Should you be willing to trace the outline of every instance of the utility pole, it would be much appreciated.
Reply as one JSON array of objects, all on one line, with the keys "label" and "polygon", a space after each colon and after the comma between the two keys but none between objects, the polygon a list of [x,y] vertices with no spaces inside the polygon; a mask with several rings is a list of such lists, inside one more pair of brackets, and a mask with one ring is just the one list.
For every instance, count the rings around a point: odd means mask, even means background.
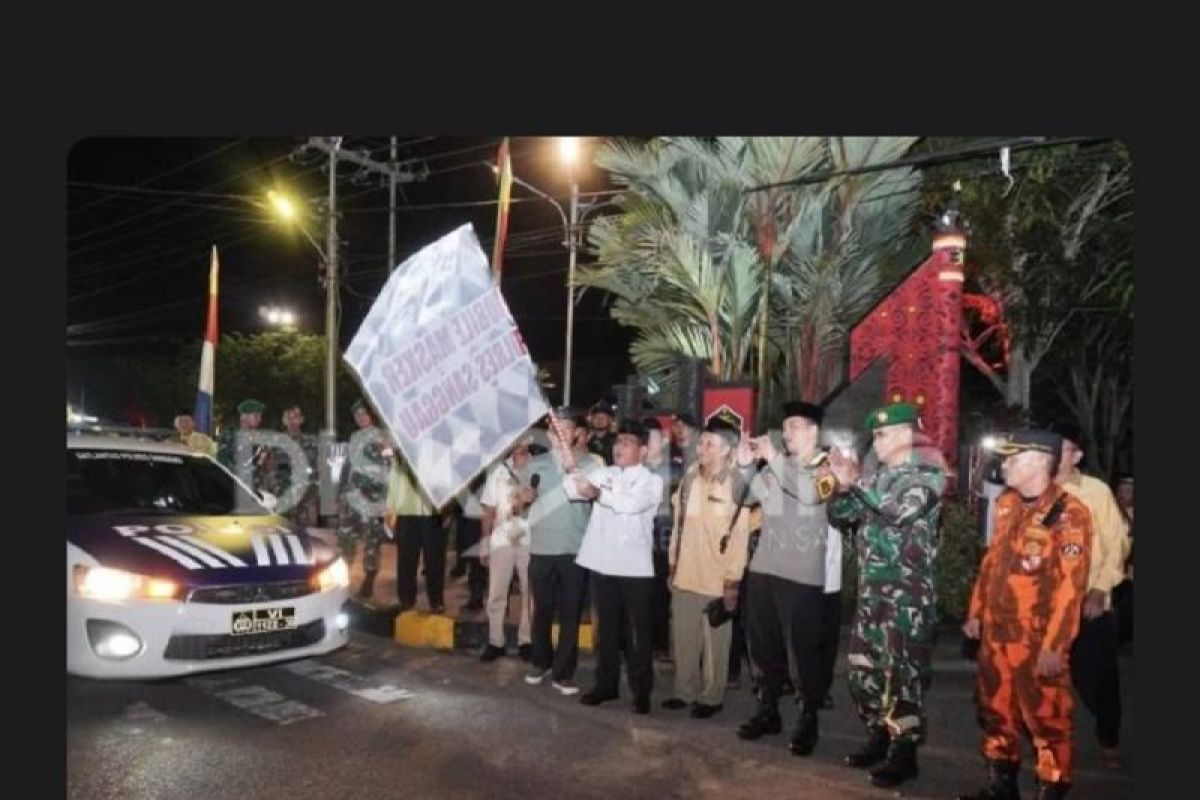
[{"label": "utility pole", "polygon": [[[329,157],[329,184],[325,278],[327,294],[326,321],[326,334],[327,344],[325,385],[326,395],[325,436],[336,439],[336,373],[338,358],[338,254],[336,188],[337,165],[339,161],[352,163],[365,170],[388,176],[394,194],[396,184],[424,180],[426,173],[415,173],[400,169],[394,164],[375,161],[368,154],[342,148],[343,137],[310,137],[305,146],[327,153]],[[392,137],[392,152],[395,153],[396,139]]]},{"label": "utility pole", "polygon": [[390,139],[390,156],[389,165],[393,167],[393,171],[389,175],[389,235],[387,268],[389,273],[396,268],[395,255],[396,217],[396,197],[398,181],[394,169],[397,156],[397,137],[393,135]]},{"label": "utility pole", "polygon": [[567,325],[565,349],[563,401],[564,406],[570,406],[572,370],[573,362],[573,339],[575,292],[575,273],[578,238],[578,223],[579,201],[578,183],[572,175],[571,187],[570,218],[568,230],[569,261],[567,283]]},{"label": "utility pole", "polygon": [[[381,163],[370,158],[369,154],[342,149],[343,137],[310,137],[301,149],[311,148],[326,153],[329,159],[328,210],[326,225],[326,247],[323,253],[317,248],[323,260],[326,294],[326,306],[325,423],[320,435],[319,451],[322,464],[330,464],[330,473],[321,470],[321,511],[326,518],[333,513],[335,501],[334,488],[337,476],[332,474],[334,460],[332,456],[337,437],[336,378],[338,362],[339,320],[339,273],[337,215],[337,167],[339,161],[349,162],[369,171],[386,175],[391,183],[393,204],[396,184],[426,179],[427,170],[417,173],[399,169],[394,163]],[[389,246],[389,260],[393,259],[394,229]],[[393,136],[391,154],[394,162],[396,141]]]}]

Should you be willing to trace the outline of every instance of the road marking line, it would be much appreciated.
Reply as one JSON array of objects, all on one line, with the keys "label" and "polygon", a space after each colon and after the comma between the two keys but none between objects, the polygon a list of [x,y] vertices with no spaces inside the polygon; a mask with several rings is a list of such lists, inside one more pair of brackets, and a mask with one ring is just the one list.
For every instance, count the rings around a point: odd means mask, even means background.
[{"label": "road marking line", "polygon": [[153,708],[147,703],[143,701],[139,701],[126,707],[123,714],[123,718],[128,721],[135,722],[158,722],[167,719],[167,715]]},{"label": "road marking line", "polygon": [[217,698],[242,710],[281,725],[287,725],[306,719],[324,716],[323,712],[294,700],[289,699],[265,687],[258,685],[239,685],[238,679],[190,679],[184,682],[204,693]]},{"label": "road marking line", "polygon": [[412,692],[389,684],[373,685],[365,678],[345,670],[315,661],[303,661],[282,665],[281,668],[293,673],[330,686],[360,698],[379,704],[389,703],[410,698],[416,695]]}]

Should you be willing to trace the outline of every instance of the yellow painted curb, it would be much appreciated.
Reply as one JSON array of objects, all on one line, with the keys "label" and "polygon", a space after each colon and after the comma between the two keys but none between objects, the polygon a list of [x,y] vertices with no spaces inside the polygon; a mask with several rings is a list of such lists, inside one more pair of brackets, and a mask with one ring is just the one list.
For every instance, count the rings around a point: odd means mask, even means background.
[{"label": "yellow painted curb", "polygon": [[425,647],[444,650],[452,650],[454,646],[454,620],[448,616],[431,614],[409,610],[397,616],[394,623],[394,640],[403,645],[415,647]]},{"label": "yellow painted curb", "polygon": [[[580,624],[578,636],[578,650],[591,652],[594,646],[593,637],[593,626],[590,624]],[[559,628],[558,624],[552,625],[552,642],[556,647],[558,642]]]}]

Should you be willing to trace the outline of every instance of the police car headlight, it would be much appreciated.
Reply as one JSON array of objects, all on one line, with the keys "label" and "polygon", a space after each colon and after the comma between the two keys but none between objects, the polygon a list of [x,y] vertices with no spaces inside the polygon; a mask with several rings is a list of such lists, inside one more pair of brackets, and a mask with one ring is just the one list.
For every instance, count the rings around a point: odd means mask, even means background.
[{"label": "police car headlight", "polygon": [[115,602],[136,598],[156,600],[173,600],[180,596],[181,587],[173,581],[145,576],[106,567],[76,565],[74,572],[76,588],[80,596],[97,600]]},{"label": "police car headlight", "polygon": [[335,561],[318,573],[316,577],[317,586],[321,592],[349,586],[350,580],[349,565],[339,556]]}]

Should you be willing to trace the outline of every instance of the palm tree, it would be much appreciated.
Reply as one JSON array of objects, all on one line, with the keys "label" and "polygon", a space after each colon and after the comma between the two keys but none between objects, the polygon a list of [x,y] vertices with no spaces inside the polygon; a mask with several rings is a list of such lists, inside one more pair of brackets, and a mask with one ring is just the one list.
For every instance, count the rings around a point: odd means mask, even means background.
[{"label": "palm tree", "polygon": [[895,159],[913,146],[914,138],[724,137],[711,140],[666,137],[643,144],[614,141],[601,148],[595,160],[623,190],[615,202],[621,212],[595,222],[588,239],[598,263],[580,271],[576,282],[611,292],[613,319],[638,331],[630,352],[636,368],[665,387],[673,387],[678,354],[706,360],[711,374],[723,381],[757,377],[760,387],[820,399],[833,384],[849,328],[882,292],[881,271],[886,261],[901,251],[917,205],[918,176],[910,170],[878,172],[748,193],[755,186],[793,181],[820,172],[848,169]]}]

